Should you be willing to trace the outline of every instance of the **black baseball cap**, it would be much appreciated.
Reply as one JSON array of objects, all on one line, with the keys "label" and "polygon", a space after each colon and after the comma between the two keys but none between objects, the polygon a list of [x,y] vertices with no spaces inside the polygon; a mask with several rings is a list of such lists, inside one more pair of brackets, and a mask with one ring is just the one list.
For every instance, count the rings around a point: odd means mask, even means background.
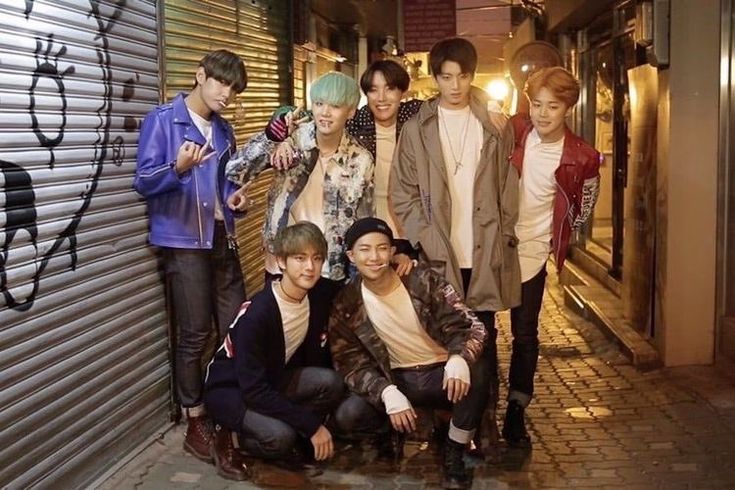
[{"label": "black baseball cap", "polygon": [[375,232],[381,233],[387,236],[392,244],[394,239],[392,231],[388,224],[384,221],[378,218],[369,217],[360,219],[354,222],[347,231],[345,235],[345,250],[351,250],[358,239],[367,234]]}]

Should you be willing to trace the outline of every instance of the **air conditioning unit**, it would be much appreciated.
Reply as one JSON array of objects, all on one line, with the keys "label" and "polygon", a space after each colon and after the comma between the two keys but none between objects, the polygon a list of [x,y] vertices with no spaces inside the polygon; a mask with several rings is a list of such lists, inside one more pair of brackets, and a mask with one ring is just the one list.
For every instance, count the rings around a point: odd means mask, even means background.
[{"label": "air conditioning unit", "polygon": [[634,41],[641,46],[647,47],[653,44],[653,3],[650,1],[644,1],[636,5],[636,13],[634,35]]},{"label": "air conditioning unit", "polygon": [[650,64],[660,68],[668,66],[669,62],[669,37],[670,15],[670,0],[651,0],[641,2],[636,5],[636,20],[634,34],[634,39],[636,43],[646,48],[647,57]]}]

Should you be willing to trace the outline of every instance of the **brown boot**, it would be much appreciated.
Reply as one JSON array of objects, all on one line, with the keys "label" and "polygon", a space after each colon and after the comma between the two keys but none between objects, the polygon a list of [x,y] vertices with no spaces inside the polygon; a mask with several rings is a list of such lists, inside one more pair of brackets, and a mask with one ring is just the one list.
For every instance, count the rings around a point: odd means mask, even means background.
[{"label": "brown boot", "polygon": [[207,416],[188,417],[188,425],[186,430],[186,434],[183,446],[185,450],[197,458],[207,463],[215,462],[210,454],[210,447],[212,443],[212,433]]},{"label": "brown boot", "polygon": [[238,451],[234,447],[231,437],[231,432],[216,423],[214,433],[214,439],[213,443],[210,447],[210,453],[215,462],[218,474],[224,478],[231,480],[240,481],[247,480],[250,476],[249,470]]}]

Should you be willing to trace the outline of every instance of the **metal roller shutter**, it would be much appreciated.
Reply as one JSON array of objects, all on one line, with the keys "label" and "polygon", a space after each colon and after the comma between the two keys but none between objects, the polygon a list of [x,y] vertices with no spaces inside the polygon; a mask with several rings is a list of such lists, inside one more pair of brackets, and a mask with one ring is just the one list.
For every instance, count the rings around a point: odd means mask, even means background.
[{"label": "metal roller shutter", "polygon": [[147,246],[145,205],[132,189],[140,119],[159,101],[156,8],[153,1],[129,0],[123,2],[88,0],[26,1],[0,0],[0,227],[0,480],[1,488],[79,487],[95,478],[168,421],[169,371],[164,296],[155,256]]},{"label": "metal roller shutter", "polygon": [[[291,90],[291,56],[289,18],[289,2],[285,0],[206,0],[165,0],[165,26],[166,98],[171,100],[179,91],[189,91],[198,61],[208,52],[217,49],[228,49],[238,54],[245,62],[249,79],[248,87],[223,114],[233,125],[240,146],[249,137],[262,130],[275,109],[289,102]],[[271,181],[271,170],[263,173],[251,187],[250,196],[255,201],[246,218],[239,221],[237,227],[241,263],[246,280],[247,295],[251,296],[263,286],[262,224],[264,219],[267,191]]]},{"label": "metal roller shutter", "polygon": [[293,82],[294,105],[302,104],[305,108],[307,99],[306,89],[307,79],[307,75],[308,51],[301,46],[294,46],[294,59]]}]

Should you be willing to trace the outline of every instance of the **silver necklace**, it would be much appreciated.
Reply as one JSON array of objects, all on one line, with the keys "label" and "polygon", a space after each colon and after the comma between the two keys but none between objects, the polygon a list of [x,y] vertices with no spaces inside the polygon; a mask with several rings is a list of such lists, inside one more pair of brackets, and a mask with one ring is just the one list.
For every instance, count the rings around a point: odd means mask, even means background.
[{"label": "silver necklace", "polygon": [[454,171],[454,175],[457,175],[458,171],[463,165],[461,161],[463,156],[466,143],[467,139],[467,133],[470,116],[470,112],[468,111],[465,122],[464,127],[462,131],[461,136],[462,145],[459,153],[459,157],[455,156],[455,154],[448,131],[444,117],[439,118],[441,122],[452,157],[454,161],[455,166]]}]

